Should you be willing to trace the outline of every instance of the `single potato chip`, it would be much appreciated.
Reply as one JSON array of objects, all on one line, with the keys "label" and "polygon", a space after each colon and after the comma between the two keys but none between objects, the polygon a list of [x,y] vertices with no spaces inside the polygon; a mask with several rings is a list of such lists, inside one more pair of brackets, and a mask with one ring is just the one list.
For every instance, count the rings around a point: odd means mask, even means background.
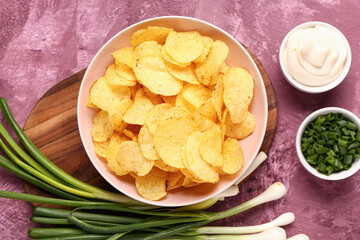
[{"label": "single potato chip", "polygon": [[219,181],[219,175],[215,169],[210,165],[204,161],[200,154],[200,145],[204,136],[201,132],[197,131],[193,131],[189,136],[184,149],[186,157],[183,159],[185,167],[189,170],[196,181],[212,183],[215,183]]},{"label": "single potato chip", "polygon": [[254,92],[254,81],[252,77],[246,70],[241,68],[231,67],[225,75],[223,80],[224,82],[224,90],[223,97],[225,105],[229,110],[229,114],[233,123],[239,123],[246,117],[246,113],[252,100]]},{"label": "single potato chip", "polygon": [[118,65],[121,63],[125,64],[130,67],[133,68],[135,64],[134,61],[134,48],[132,47],[127,47],[118,50],[112,53],[111,55],[114,59],[115,60],[115,64]]},{"label": "single potato chip", "polygon": [[150,172],[153,167],[153,161],[147,160],[143,155],[141,151],[140,147],[138,143],[133,141],[124,141],[119,145],[120,150],[116,156],[116,160],[119,165],[126,171],[135,173],[139,176],[144,176]]},{"label": "single potato chip", "polygon": [[224,162],[222,166],[221,165],[221,170],[227,174],[233,174],[239,171],[243,166],[244,162],[244,158],[242,150],[240,144],[237,139],[231,138],[229,138],[224,141],[222,149],[222,153]]},{"label": "single potato chip", "polygon": [[131,37],[131,45],[135,47],[144,42],[149,41],[155,41],[159,43],[160,44],[164,44],[169,32],[173,31],[173,29],[171,28],[150,26],[144,29],[141,29],[135,32]]},{"label": "single potato chip", "polygon": [[140,130],[138,137],[139,144],[142,152],[145,158],[149,160],[155,160],[160,159],[160,157],[155,149],[154,144],[154,139],[153,135],[150,131],[146,125],[144,125]]},{"label": "single potato chip", "polygon": [[[105,75],[106,83],[113,88],[125,86],[133,86],[137,84],[136,79],[134,80],[130,80],[126,79],[118,74],[116,68],[119,67],[114,64],[111,64],[106,70]],[[123,64],[124,66],[128,67],[127,65]],[[132,71],[131,68],[130,70]]]},{"label": "single potato chip", "polygon": [[194,60],[199,57],[204,47],[202,38],[200,34],[194,31],[188,32],[177,32],[173,31],[169,33],[169,34],[164,45],[166,49],[169,54],[176,62],[184,64],[184,63],[188,63]]},{"label": "single potato chip", "polygon": [[188,84],[182,89],[182,94],[185,100],[189,102],[191,104],[196,108],[198,108],[209,99],[210,99],[212,94],[211,90],[210,90],[202,85],[198,85]]},{"label": "single potato chip", "polygon": [[173,107],[171,104],[167,103],[163,103],[155,106],[150,110],[148,112],[145,119],[145,123],[148,128],[153,135],[155,133],[157,128],[164,113],[169,109]]},{"label": "single potato chip", "polygon": [[135,182],[137,191],[139,195],[148,200],[156,201],[161,199],[167,195],[166,189],[166,185],[168,173],[159,169],[155,167],[149,172],[149,173],[144,176],[137,176]]},{"label": "single potato chip", "polygon": [[146,41],[137,46],[134,50],[134,56],[133,54],[134,64],[133,68],[136,67],[137,61],[142,58],[145,57],[161,57],[161,45],[160,45],[155,41]]},{"label": "single potato chip", "polygon": [[166,62],[173,64],[180,67],[186,67],[192,64],[190,63],[192,62],[184,63],[179,63],[174,60],[166,50],[165,46],[163,45],[161,49],[161,53],[162,57],[165,61]]},{"label": "single potato chip", "polygon": [[108,109],[109,116],[112,128],[112,129],[117,131],[120,132],[120,131],[123,126],[123,118],[125,114],[131,106],[133,103],[134,102],[130,99],[126,98],[125,99],[119,100],[120,99],[115,99],[110,105]]},{"label": "single potato chip", "polygon": [[107,141],[103,142],[98,142],[94,141],[93,144],[94,142],[94,150],[96,154],[97,155],[101,157],[106,158],[106,154],[109,146],[110,140],[108,139]]},{"label": "single potato chip", "polygon": [[108,113],[105,111],[99,111],[95,116],[93,120],[93,125],[91,129],[91,134],[93,141],[99,142],[103,142],[110,138],[113,134],[113,131]]},{"label": "single potato chip", "polygon": [[89,93],[91,102],[96,106],[101,109],[107,111],[109,106],[110,106],[111,102],[117,99],[121,100],[126,98],[130,98],[131,94],[130,88],[126,86],[114,88],[111,88],[106,82],[106,81],[105,77],[101,77],[93,84],[91,88]]},{"label": "single potato chip", "polygon": [[222,133],[219,125],[216,125],[216,126],[203,132],[203,136],[199,149],[201,157],[208,163],[212,166],[215,167],[220,167],[223,165],[222,148]]},{"label": "single potato chip", "polygon": [[203,45],[204,47],[200,55],[194,61],[194,62],[199,63],[204,62],[206,58],[207,58],[210,51],[212,47],[213,43],[213,39],[210,38],[205,36],[202,36]]},{"label": "single potato chip", "polygon": [[192,120],[191,115],[187,110],[181,107],[173,107],[165,112],[156,131],[154,135],[154,142],[155,148],[161,158],[166,164],[176,168],[184,168],[181,153],[182,148],[185,144],[189,135],[196,130],[196,123]]},{"label": "single potato chip", "polygon": [[156,160],[155,159],[154,164],[155,166],[164,171],[171,172],[176,172],[180,169],[172,167],[164,163],[164,162],[161,158]]},{"label": "single potato chip", "polygon": [[166,191],[169,191],[174,189],[179,188],[182,186],[185,176],[179,171],[175,171],[177,172],[169,172],[167,178]]},{"label": "single potato chip", "polygon": [[183,82],[174,78],[167,70],[164,62],[162,58],[158,57],[142,57],[137,61],[137,65],[134,69],[135,74],[139,81],[153,93],[158,94],[165,96],[170,96],[178,94],[181,90],[183,86]]},{"label": "single potato chip", "polygon": [[130,172],[125,170],[124,170],[118,162],[117,163],[116,157],[118,153],[120,150],[120,144],[123,142],[128,140],[129,139],[124,136],[120,135],[119,133],[115,132],[110,139],[109,144],[106,155],[106,159],[110,170],[116,173],[116,175],[122,176],[127,174]]},{"label": "single potato chip", "polygon": [[144,125],[145,123],[145,119],[148,112],[149,111],[153,108],[153,104],[152,103],[147,97],[143,89],[139,89],[136,94],[135,99],[133,103],[125,114],[123,118],[123,120],[127,123],[131,124]]},{"label": "single potato chip", "polygon": [[229,117],[226,118],[226,126],[227,124],[226,132],[226,136],[240,140],[241,140],[249,136],[255,130],[256,124],[256,120],[254,116],[249,112],[246,112],[246,116],[242,122],[238,123],[235,124],[231,122],[231,118]]},{"label": "single potato chip", "polygon": [[227,45],[223,42],[219,40],[215,40],[217,41],[214,41],[213,45],[205,61],[197,64],[195,71],[197,77],[199,82],[205,85],[212,85],[216,84],[217,80],[217,76],[221,65],[224,61],[229,53],[229,49]]},{"label": "single potato chip", "polygon": [[174,78],[193,84],[197,85],[201,84],[199,83],[195,74],[195,65],[193,64],[190,65],[185,67],[181,67],[172,63],[165,61],[167,69]]}]

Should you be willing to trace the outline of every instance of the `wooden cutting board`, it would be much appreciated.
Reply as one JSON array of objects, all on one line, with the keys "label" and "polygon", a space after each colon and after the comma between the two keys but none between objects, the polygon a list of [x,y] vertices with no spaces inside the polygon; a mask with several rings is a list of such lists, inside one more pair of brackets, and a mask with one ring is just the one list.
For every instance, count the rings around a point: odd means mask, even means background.
[{"label": "wooden cutting board", "polygon": [[[85,70],[84,69],[57,84],[44,94],[31,111],[27,119],[23,128],[25,132],[38,148],[50,159],[63,170],[75,177],[89,184],[100,187],[104,189],[115,191],[100,175],[92,165],[82,145],[77,124],[77,112],[76,112],[78,92]],[[257,65],[261,73],[266,89],[268,104],[268,119],[265,137],[262,145],[261,150],[268,153],[274,139],[277,123],[277,104],[275,92],[270,80],[264,68],[261,63],[251,51],[247,49]],[[24,183],[24,188],[26,192],[39,195],[46,195],[38,188],[27,183]]]}]

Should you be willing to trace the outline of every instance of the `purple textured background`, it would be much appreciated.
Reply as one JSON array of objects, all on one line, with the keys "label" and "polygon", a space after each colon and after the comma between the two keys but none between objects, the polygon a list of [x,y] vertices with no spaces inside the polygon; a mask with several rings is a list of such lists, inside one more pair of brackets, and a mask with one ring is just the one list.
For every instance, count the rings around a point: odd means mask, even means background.
[{"label": "purple textured background", "polygon": [[[247,0],[236,1],[228,0],[219,1],[207,0],[169,0],[157,1],[153,0],[103,1],[59,1],[55,0],[19,1],[0,0],[0,95],[6,97],[18,121],[22,125],[33,106],[46,91],[61,80],[85,68],[102,45],[117,32],[134,23],[152,17],[170,15],[181,15],[199,18],[214,24],[228,32],[251,49],[262,62],[269,75],[276,90],[279,110],[277,133],[268,159],[247,182],[240,186],[240,194],[216,205],[213,209],[224,209],[254,197],[275,181],[282,181],[288,189],[288,194],[280,200],[260,206],[241,215],[219,222],[228,225],[259,224],[270,220],[287,211],[293,211],[296,216],[296,222],[285,228],[289,237],[304,232],[312,239],[332,239],[355,240],[360,238],[360,207],[360,173],[354,175],[345,181],[329,182],[317,179],[306,172],[298,161],[294,145],[294,141],[297,129],[303,119],[313,111],[325,106],[337,106],[347,108],[360,117],[359,96],[360,60],[360,19],[358,15],[360,8],[360,2],[356,0],[314,0],[293,1],[281,0],[271,1],[261,0],[257,1]],[[300,92],[290,86],[282,76],[279,68],[278,51],[282,39],[290,29],[301,23],[315,20],[327,22],[340,29],[348,39],[352,50],[353,61],[349,74],[344,82],[332,91],[317,95],[311,95]],[[0,239],[25,239],[28,227],[33,226],[29,219],[32,210],[30,204],[17,200],[0,199]],[[0,189],[23,192],[21,180],[0,168]]]}]

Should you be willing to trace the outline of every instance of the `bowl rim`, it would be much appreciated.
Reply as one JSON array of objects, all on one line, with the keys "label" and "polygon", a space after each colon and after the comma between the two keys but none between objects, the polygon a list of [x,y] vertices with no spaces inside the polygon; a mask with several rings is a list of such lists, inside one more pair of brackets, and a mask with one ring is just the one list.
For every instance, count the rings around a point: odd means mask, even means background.
[{"label": "bowl rim", "polygon": [[[263,86],[261,88],[265,96],[264,100],[266,109],[264,118],[265,120],[265,124],[262,131],[260,132],[261,140],[256,149],[256,153],[252,159],[250,159],[249,164],[242,170],[244,174],[254,160],[259,151],[264,140],[267,126],[268,114],[268,103],[265,85],[262,76],[258,67],[255,62],[242,44],[238,41],[231,35],[222,29],[210,23],[200,19],[190,17],[182,16],[161,16],[147,19],[140,21],[125,28],[118,32],[103,44],[101,48],[96,52],[88,66],[83,77],[84,80],[87,76],[90,68],[91,68],[100,52],[102,52],[106,46],[121,34],[129,29],[134,28],[142,24],[156,20],[167,19],[171,18],[180,20],[185,19],[195,21],[209,26],[217,30],[231,39],[241,48],[243,52],[251,62],[257,75],[259,76],[260,80],[259,84]],[[100,175],[112,186],[118,191],[127,196],[138,201],[157,206],[168,207],[177,207],[186,206],[198,203],[209,199],[224,191],[233,185],[242,175],[241,174],[233,180],[233,184],[231,184],[215,194],[215,193],[209,195],[198,200],[187,203],[179,204],[175,205],[171,204],[163,204],[162,202],[149,200],[139,197],[142,199],[137,199],[130,195],[125,192],[119,190],[114,184],[109,181],[93,162],[94,161],[90,158],[89,149],[83,144],[86,153],[89,159]],[[80,108],[79,104],[77,104],[77,116],[78,128],[80,129],[79,114]],[[80,92],[84,85],[84,81],[81,81],[77,103],[79,103],[81,96]],[[81,131],[79,131],[82,143],[84,143],[84,137],[81,133]]]},{"label": "bowl rim", "polygon": [[357,159],[355,165],[354,163],[350,169],[341,171],[336,173],[333,173],[328,176],[320,173],[313,167],[308,163],[302,153],[301,148],[301,140],[303,132],[306,127],[310,122],[314,120],[320,115],[324,115],[330,113],[330,112],[341,113],[347,118],[356,124],[360,130],[360,120],[355,114],[348,110],[343,108],[337,107],[326,107],[317,110],[313,112],[304,119],[298,129],[296,136],[296,150],[299,160],[302,165],[308,172],[317,177],[321,179],[328,180],[336,181],[337,180],[341,180],[349,177],[356,173],[360,168],[360,159]]},{"label": "bowl rim", "polygon": [[[351,49],[348,41],[344,34],[338,29],[332,25],[324,22],[318,21],[311,21],[300,24],[296,26],[288,32],[282,41],[279,52],[279,60],[281,71],[284,77],[292,86],[301,91],[308,93],[312,93],[312,94],[325,92],[330,90],[338,86],[346,77],[350,69],[352,58]],[[295,80],[286,70],[284,62],[284,57],[283,57],[286,45],[289,38],[292,33],[297,30],[312,27],[316,25],[319,25],[327,27],[332,29],[338,33],[345,41],[347,49],[347,56],[345,64],[343,69],[340,75],[333,81],[325,85],[321,86],[313,87],[304,85]]]}]

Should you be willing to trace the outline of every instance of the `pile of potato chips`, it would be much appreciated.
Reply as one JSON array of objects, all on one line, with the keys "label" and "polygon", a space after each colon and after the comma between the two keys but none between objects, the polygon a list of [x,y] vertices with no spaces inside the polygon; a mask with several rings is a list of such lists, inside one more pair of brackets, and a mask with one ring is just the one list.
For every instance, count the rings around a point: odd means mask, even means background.
[{"label": "pile of potato chips", "polygon": [[120,176],[129,174],[134,177],[137,190],[142,197],[149,200],[159,200],[166,196],[168,191],[205,183],[217,183],[222,174],[234,174],[243,167],[243,153],[238,141],[250,135],[255,130],[255,118],[248,110],[252,100],[254,91],[254,82],[251,76],[244,68],[228,67],[225,63],[229,50],[224,42],[200,35],[197,31],[177,32],[170,28],[160,27],[148,27],[137,31],[131,37],[131,47],[119,49],[113,53],[114,63],[107,68],[104,76],[98,79],[90,89],[87,106],[94,108],[97,112],[94,118],[91,133],[96,154],[105,160],[110,170]]}]

